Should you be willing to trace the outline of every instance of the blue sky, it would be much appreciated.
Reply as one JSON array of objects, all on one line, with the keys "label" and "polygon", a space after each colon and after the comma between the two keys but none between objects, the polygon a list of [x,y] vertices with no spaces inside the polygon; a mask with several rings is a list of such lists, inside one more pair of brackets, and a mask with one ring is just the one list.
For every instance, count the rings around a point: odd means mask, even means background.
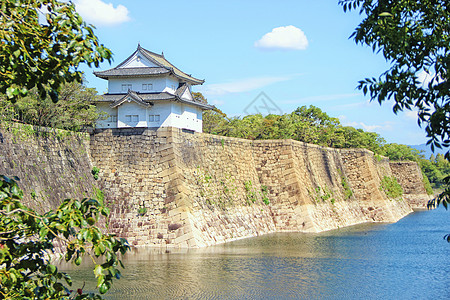
[{"label": "blue sky", "polygon": [[[193,90],[202,92],[208,100],[230,116],[245,115],[244,109],[263,91],[284,113],[288,113],[303,105],[313,105],[319,107],[333,117],[338,117],[342,124],[377,132],[389,142],[403,143],[411,145],[424,143],[426,139],[424,131],[417,126],[417,115],[414,111],[393,115],[391,103],[387,102],[381,106],[365,97],[355,88],[359,79],[380,75],[388,66],[383,56],[374,54],[369,48],[356,44],[348,38],[362,18],[355,12],[344,13],[337,0],[325,0],[237,1],[233,0],[223,1],[144,1],[74,0],[79,12],[87,22],[97,26],[96,33],[102,42],[114,52],[114,62],[110,65],[104,62],[99,69],[104,70],[115,66],[128,57],[136,48],[138,43],[148,50],[159,53],[164,52],[165,57],[183,71],[205,81],[204,86],[195,86]],[[106,92],[107,82],[92,75],[93,70],[83,66],[89,87],[95,87],[99,93]]]}]

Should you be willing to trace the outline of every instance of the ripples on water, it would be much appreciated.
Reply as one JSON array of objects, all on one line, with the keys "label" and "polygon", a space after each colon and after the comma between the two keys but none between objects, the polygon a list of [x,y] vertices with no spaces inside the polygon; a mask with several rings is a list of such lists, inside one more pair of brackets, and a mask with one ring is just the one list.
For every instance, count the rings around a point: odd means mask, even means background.
[{"label": "ripples on water", "polygon": [[[318,234],[282,233],[267,235],[202,249],[172,251],[172,253],[160,253],[154,250],[140,250],[129,255],[124,260],[123,279],[114,282],[113,288],[107,295],[106,299],[450,299],[450,286],[448,282],[450,245],[441,238],[450,231],[450,212],[439,209],[434,211],[416,212],[394,224],[379,224],[361,225]],[[90,268],[70,270],[75,281],[95,282]]]}]

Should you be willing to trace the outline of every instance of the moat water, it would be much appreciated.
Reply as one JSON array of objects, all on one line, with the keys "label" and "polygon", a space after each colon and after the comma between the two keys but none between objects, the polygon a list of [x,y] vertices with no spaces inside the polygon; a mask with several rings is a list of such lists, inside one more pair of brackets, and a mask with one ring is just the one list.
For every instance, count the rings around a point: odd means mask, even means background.
[{"label": "moat water", "polygon": [[[165,253],[143,250],[127,255],[124,262],[123,278],[115,282],[113,288],[106,294],[105,299],[450,299],[450,284],[448,280],[450,272],[450,244],[443,240],[443,236],[450,231],[450,212],[442,208],[432,211],[423,211],[413,213],[394,224],[365,224],[317,234],[277,233],[206,248]],[[87,281],[86,289],[90,289],[89,282],[94,282],[92,269],[85,266],[80,269],[75,268],[69,271],[76,283]]]}]

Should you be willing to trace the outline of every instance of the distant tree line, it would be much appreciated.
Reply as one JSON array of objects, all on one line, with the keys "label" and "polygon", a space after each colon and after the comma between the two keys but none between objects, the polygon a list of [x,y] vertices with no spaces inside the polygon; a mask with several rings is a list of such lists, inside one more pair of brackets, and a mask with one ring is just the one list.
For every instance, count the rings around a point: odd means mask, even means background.
[{"label": "distant tree line", "polygon": [[87,87],[82,83],[74,82],[63,83],[60,87],[59,96],[59,101],[55,103],[48,94],[42,99],[37,88],[31,88],[26,96],[18,97],[15,102],[10,101],[5,95],[0,95],[0,117],[2,121],[10,121],[39,126],[69,130],[74,131],[80,131],[90,127],[94,127],[97,120],[105,116],[98,112],[94,103],[98,96],[96,89]]},{"label": "distant tree line", "polygon": [[337,148],[365,148],[377,153],[379,153],[381,146],[386,142],[377,133],[369,132],[349,126],[342,126],[338,118],[333,118],[329,116],[319,108],[314,106],[303,106],[288,114],[278,115],[271,114],[266,116],[259,114],[242,117],[228,117],[218,109],[205,112],[203,116],[203,130],[208,133],[226,136],[250,139],[291,139],[323,146]]}]

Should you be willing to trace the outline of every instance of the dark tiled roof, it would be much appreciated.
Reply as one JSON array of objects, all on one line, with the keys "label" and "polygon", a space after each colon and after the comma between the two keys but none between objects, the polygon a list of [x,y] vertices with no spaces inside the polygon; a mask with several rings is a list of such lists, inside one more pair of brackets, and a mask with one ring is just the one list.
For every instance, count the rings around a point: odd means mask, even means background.
[{"label": "dark tiled roof", "polygon": [[[114,68],[106,71],[94,72],[96,76],[104,79],[115,76],[133,76],[156,75],[169,73],[180,79],[188,82],[194,85],[203,84],[204,80],[197,79],[183,72],[177,68],[172,64],[163,56],[147,50],[138,45],[138,47],[136,51],[120,64]],[[154,68],[148,67],[150,68],[141,67],[143,68],[125,68],[121,66],[137,53],[139,53],[159,67]],[[143,69],[160,69],[166,70],[166,72],[157,74],[155,73],[150,74],[132,73],[135,72],[144,72]],[[125,74],[127,69],[132,69],[134,70],[129,72],[132,74]],[[154,71],[147,71],[150,72],[156,72]],[[135,70],[137,69],[141,69],[143,70]]]},{"label": "dark tiled roof", "polygon": [[[175,97],[177,96],[167,93],[168,92],[164,92],[160,93],[135,93],[144,101],[165,100],[169,100],[177,98]],[[119,100],[126,96],[128,94],[105,94],[100,96],[98,101],[101,102],[114,102]]]},{"label": "dark tiled roof", "polygon": [[176,95],[181,98],[183,94],[189,86],[187,85],[189,84],[181,84],[176,91],[175,94]]},{"label": "dark tiled roof", "polygon": [[[142,101],[146,103],[152,104],[153,102],[164,101],[176,101],[197,106],[198,106],[204,109],[212,109],[213,107],[212,105],[201,103],[201,102],[184,99],[182,99],[180,93],[180,96],[171,94],[167,92],[155,93],[140,93],[132,91],[126,94],[104,94],[99,97],[98,102],[104,102],[111,103],[111,106],[114,107],[121,104],[126,100],[127,100],[127,96],[132,94],[132,96],[136,98],[135,102]],[[180,87],[185,91],[187,87]]]},{"label": "dark tiled roof", "polygon": [[145,106],[149,106],[153,104],[146,102],[144,102],[146,101],[139,96],[136,92],[129,90],[128,94],[117,100],[113,103],[111,105],[112,108],[116,107],[122,104],[123,102],[128,101],[133,101],[139,104]]},{"label": "dark tiled roof", "polygon": [[171,73],[170,72],[170,71],[165,68],[157,67],[152,68],[148,67],[149,68],[141,67],[136,67],[132,68],[115,68],[103,71],[95,72],[94,73],[96,76],[101,78],[106,79],[110,77],[129,76],[152,76]]}]

